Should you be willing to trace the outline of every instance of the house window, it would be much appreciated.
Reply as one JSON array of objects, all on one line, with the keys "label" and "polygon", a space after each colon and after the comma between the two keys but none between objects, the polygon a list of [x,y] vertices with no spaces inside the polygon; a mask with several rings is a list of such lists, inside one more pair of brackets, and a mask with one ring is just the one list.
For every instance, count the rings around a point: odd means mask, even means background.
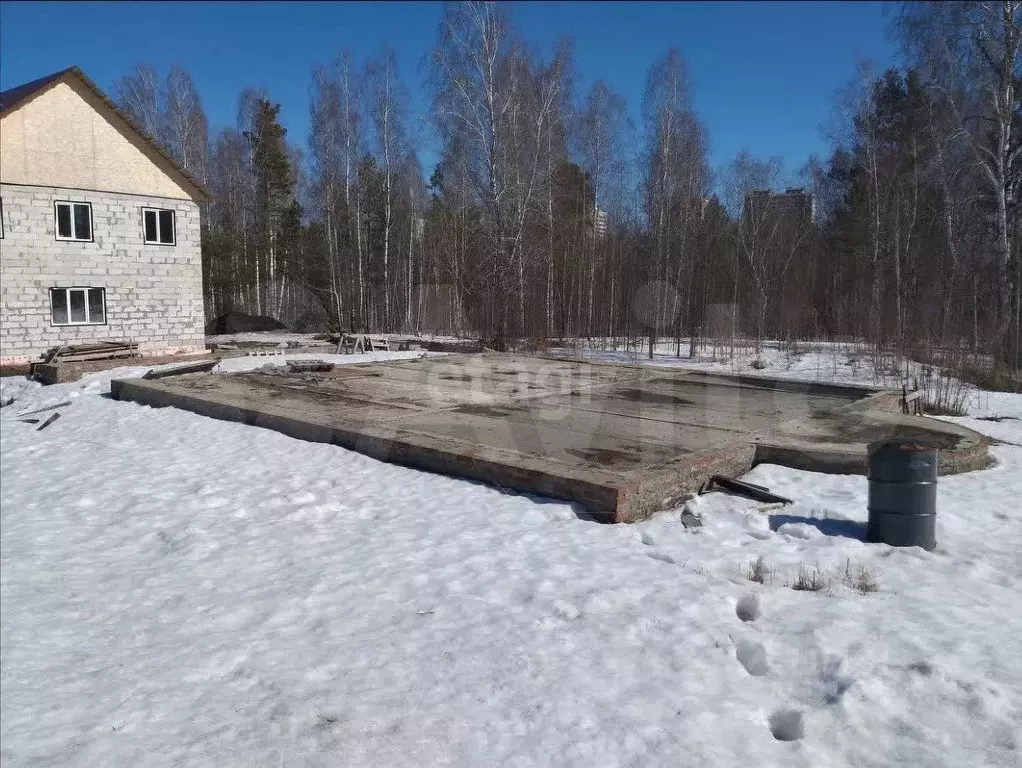
[{"label": "house window", "polygon": [[51,320],[53,325],[101,325],[106,323],[105,308],[105,288],[83,287],[74,287],[70,288],[50,288]]},{"label": "house window", "polygon": [[56,220],[56,238],[60,240],[81,241],[89,241],[93,240],[92,223],[92,209],[90,203],[70,202],[55,202]]},{"label": "house window", "polygon": [[153,244],[174,245],[176,241],[175,234],[175,211],[167,209],[157,209],[143,208],[143,218],[144,240],[145,244]]}]

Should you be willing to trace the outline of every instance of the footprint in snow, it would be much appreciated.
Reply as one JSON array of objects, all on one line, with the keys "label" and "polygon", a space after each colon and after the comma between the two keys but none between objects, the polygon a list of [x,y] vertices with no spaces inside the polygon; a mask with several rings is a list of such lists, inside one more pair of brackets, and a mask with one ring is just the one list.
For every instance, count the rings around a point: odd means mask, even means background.
[{"label": "footprint in snow", "polygon": [[641,543],[648,546],[652,546],[656,544],[656,539],[651,533],[647,532],[643,532],[640,537]]},{"label": "footprint in snow", "polygon": [[743,597],[736,603],[736,614],[739,619],[744,622],[751,622],[757,620],[761,615],[761,609],[759,596],[752,594]]},{"label": "footprint in snow", "polygon": [[769,721],[770,730],[775,739],[779,741],[794,741],[801,740],[805,734],[804,718],[801,711],[790,709],[780,709],[771,714]]},{"label": "footprint in snow", "polygon": [[750,675],[759,677],[768,675],[770,670],[765,649],[761,643],[750,641],[740,641],[736,644],[735,653],[737,659]]}]

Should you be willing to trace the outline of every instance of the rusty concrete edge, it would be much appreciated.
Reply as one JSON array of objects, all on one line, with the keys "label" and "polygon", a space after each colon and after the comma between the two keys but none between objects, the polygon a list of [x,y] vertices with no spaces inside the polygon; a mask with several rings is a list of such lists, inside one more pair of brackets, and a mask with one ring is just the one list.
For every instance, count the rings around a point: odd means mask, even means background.
[{"label": "rusty concrete edge", "polygon": [[622,485],[613,522],[622,523],[636,522],[648,518],[656,513],[673,508],[688,497],[697,493],[712,475],[738,476],[747,473],[755,464],[755,445],[746,435],[685,456],[679,459],[652,467],[644,472],[640,478]]}]

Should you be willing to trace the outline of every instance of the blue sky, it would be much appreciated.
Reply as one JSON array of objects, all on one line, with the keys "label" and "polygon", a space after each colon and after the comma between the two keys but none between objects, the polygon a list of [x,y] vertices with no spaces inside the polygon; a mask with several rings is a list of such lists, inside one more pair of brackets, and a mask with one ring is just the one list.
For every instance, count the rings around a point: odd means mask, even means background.
[{"label": "blue sky", "polygon": [[[830,145],[820,130],[830,121],[837,91],[855,75],[857,62],[866,60],[881,68],[896,62],[896,48],[887,35],[890,17],[880,3],[853,2],[653,3],[513,2],[512,12],[523,37],[547,55],[560,35],[574,35],[578,84],[582,88],[601,77],[626,97],[636,127],[641,130],[640,112],[645,76],[652,61],[676,44],[690,66],[696,107],[710,133],[712,166],[719,167],[744,148],[758,156],[781,155],[789,172],[797,170],[811,153],[826,154]],[[107,91],[138,62],[150,62],[163,74],[176,61],[193,74],[212,125],[234,124],[239,91],[245,86],[265,87],[282,108],[282,119],[292,140],[304,147],[308,129],[308,98],[311,69],[347,47],[358,59],[374,53],[385,39],[396,49],[402,74],[413,95],[413,110],[425,112],[428,102],[418,64],[434,43],[442,8],[439,3],[73,3],[69,4],[0,2],[0,87],[5,89],[76,63]],[[428,174],[435,155],[428,136],[422,158]]]}]

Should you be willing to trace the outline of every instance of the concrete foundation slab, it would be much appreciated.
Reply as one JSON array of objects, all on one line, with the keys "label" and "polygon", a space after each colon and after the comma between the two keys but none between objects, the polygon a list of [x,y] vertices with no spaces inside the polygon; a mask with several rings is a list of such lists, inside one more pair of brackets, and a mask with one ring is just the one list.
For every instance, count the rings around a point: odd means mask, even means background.
[{"label": "concrete foundation slab", "polygon": [[981,435],[947,423],[889,412],[898,397],[864,388],[773,381],[751,377],[720,377],[676,369],[617,365],[492,353],[434,357],[338,367],[329,372],[289,373],[282,364],[240,374],[188,374],[155,381],[119,380],[112,383],[114,397],[155,406],[173,406],[210,416],[274,429],[297,438],[333,443],[388,461],[487,482],[505,488],[580,502],[598,517],[618,522],[640,519],[675,504],[714,474],[739,475],[764,460],[820,471],[865,472],[867,442],[900,434],[924,434],[940,442],[942,468],[951,472],[972,469],[985,463],[987,443]]}]

